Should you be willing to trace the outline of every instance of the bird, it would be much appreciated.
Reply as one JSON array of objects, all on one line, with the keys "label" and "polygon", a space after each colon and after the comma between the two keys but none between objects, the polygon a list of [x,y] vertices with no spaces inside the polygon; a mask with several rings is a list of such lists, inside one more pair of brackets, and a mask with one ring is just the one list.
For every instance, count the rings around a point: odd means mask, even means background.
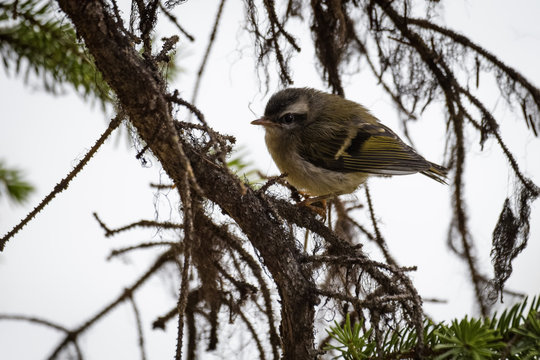
[{"label": "bird", "polygon": [[388,127],[383,124],[363,106],[338,95],[327,93],[311,88],[287,88],[273,94],[268,101],[262,117],[250,123],[263,126],[265,130],[265,140],[267,148],[276,165],[290,184],[303,193],[313,197],[316,201],[354,192],[370,176],[388,176],[421,173],[441,183],[446,184],[447,169],[424,158],[402,140]]}]

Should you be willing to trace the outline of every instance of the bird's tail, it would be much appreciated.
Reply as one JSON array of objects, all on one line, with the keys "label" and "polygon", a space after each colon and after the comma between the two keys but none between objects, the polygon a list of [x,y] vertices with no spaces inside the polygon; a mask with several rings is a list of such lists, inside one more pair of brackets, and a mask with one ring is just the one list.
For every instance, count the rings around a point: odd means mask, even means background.
[{"label": "bird's tail", "polygon": [[428,170],[422,171],[422,175],[423,174],[443,184],[447,184],[447,179],[448,169],[442,166],[430,162],[431,167]]}]

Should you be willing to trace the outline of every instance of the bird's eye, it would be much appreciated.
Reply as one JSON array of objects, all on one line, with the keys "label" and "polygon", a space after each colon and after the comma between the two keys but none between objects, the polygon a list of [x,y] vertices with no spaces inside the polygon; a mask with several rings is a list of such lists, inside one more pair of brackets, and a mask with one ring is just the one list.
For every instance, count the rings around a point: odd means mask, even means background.
[{"label": "bird's eye", "polygon": [[286,124],[289,124],[295,121],[295,115],[291,113],[288,113],[284,115],[279,119],[279,122]]}]

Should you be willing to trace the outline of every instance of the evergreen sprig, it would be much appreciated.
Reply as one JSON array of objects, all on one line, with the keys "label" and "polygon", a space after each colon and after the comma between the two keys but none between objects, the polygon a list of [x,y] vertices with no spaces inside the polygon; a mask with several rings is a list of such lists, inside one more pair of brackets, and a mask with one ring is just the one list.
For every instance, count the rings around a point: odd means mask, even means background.
[{"label": "evergreen sprig", "polygon": [[328,344],[325,349],[339,354],[334,358],[350,360],[369,359],[416,359],[420,358],[440,360],[449,359],[472,359],[476,360],[499,359],[517,360],[526,359],[540,359],[540,297],[534,297],[529,307],[527,299],[502,312],[500,315],[494,314],[492,318],[478,319],[465,317],[460,320],[455,319],[448,325],[444,322],[435,324],[429,319],[424,320],[424,349],[421,355],[417,351],[416,344],[417,336],[414,328],[403,327],[389,330],[384,334],[382,344],[378,347],[371,328],[365,327],[362,321],[352,325],[348,314],[343,325],[336,323],[327,331],[330,336],[337,344]]},{"label": "evergreen sprig", "polygon": [[0,162],[0,198],[5,195],[11,200],[17,203],[23,203],[29,196],[34,191],[34,187],[24,179],[21,171],[17,169],[7,168],[1,160]]},{"label": "evergreen sprig", "polygon": [[328,345],[327,350],[336,350],[342,354],[336,358],[340,357],[347,360],[368,359],[375,354],[376,347],[373,341],[370,341],[372,330],[370,329],[366,330],[364,334],[360,335],[361,330],[364,324],[363,319],[353,325],[351,325],[350,317],[347,315],[343,328],[336,321],[334,327],[327,331],[331,338],[332,338],[342,345]]},{"label": "evergreen sprig", "polygon": [[240,177],[244,179],[245,183],[246,183],[257,188],[259,183],[262,181],[259,175],[259,171],[254,167],[252,162],[246,159],[249,154],[244,150],[245,149],[241,147],[235,150],[231,158],[227,162],[227,166],[236,174]]},{"label": "evergreen sprig", "polygon": [[63,90],[65,84],[70,84],[87,100],[98,100],[102,106],[111,100],[111,91],[94,64],[92,57],[78,41],[75,30],[66,19],[59,19],[55,14],[55,8],[53,2],[38,0],[28,0],[24,1],[0,1],[0,55],[7,73],[13,72],[17,75],[23,75],[26,83],[32,73],[42,80],[43,88],[50,93],[57,94]]}]

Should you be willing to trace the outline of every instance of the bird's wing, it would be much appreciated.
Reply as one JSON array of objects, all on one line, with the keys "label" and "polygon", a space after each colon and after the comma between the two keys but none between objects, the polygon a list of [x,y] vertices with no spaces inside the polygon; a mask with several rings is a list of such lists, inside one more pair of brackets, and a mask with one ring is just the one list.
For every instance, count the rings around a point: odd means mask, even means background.
[{"label": "bird's wing", "polygon": [[430,169],[431,164],[407,145],[389,128],[379,123],[359,123],[352,132],[348,129],[343,129],[326,137],[323,142],[312,146],[308,145],[302,147],[300,153],[305,159],[315,165],[331,170],[343,172],[360,172],[384,175],[399,175],[425,171]]}]

